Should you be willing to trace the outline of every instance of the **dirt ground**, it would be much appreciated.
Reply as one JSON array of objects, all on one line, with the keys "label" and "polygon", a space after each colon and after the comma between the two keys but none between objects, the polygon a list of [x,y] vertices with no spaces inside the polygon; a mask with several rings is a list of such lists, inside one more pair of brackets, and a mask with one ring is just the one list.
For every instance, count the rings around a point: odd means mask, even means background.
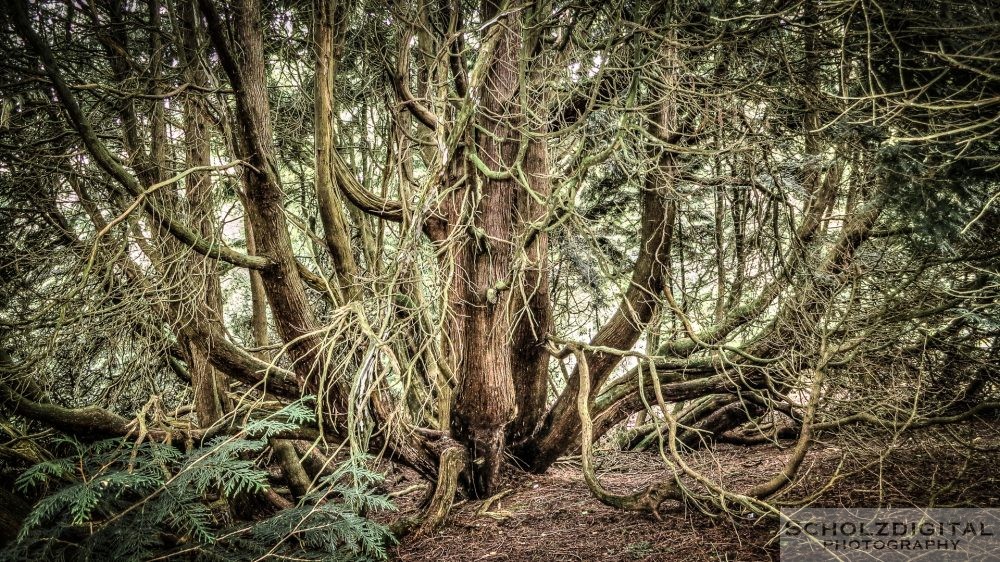
[{"label": "dirt ground", "polygon": [[[406,537],[395,551],[398,560],[415,562],[488,561],[752,561],[777,560],[776,521],[751,514],[727,516],[705,514],[675,502],[664,504],[660,520],[648,515],[626,512],[605,506],[593,498],[582,479],[578,459],[563,459],[545,475],[509,474],[501,495],[491,502],[461,501],[452,511],[448,524],[435,535]],[[814,445],[800,472],[801,480],[778,501],[796,505],[808,497],[812,506],[965,506],[1000,507],[1000,424],[981,424],[914,433],[891,439],[875,439],[858,431],[851,439]],[[722,445],[709,452],[693,452],[688,461],[699,470],[721,480],[733,491],[744,490],[775,475],[789,456],[791,447]],[[598,475],[605,487],[617,493],[629,493],[668,475],[659,454],[605,451],[597,457]],[[396,498],[402,516],[417,514],[422,493],[413,474],[398,470],[387,479],[393,490],[417,490]]]}]

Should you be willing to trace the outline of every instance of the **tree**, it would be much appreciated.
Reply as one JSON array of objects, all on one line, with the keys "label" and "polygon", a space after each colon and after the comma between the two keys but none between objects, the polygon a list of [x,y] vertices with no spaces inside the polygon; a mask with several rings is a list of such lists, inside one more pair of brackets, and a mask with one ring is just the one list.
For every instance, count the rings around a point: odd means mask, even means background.
[{"label": "tree", "polygon": [[[895,411],[913,411],[909,426],[955,421],[996,408],[996,170],[997,14],[968,2],[886,7],[867,4],[704,2],[572,3],[432,2],[369,4],[359,2],[147,1],[102,0],[90,4],[10,5],[4,20],[2,201],[11,242],[4,245],[2,343],[12,350],[3,398],[9,412],[81,437],[135,435],[125,418],[155,396],[173,408],[192,401],[197,432],[239,426],[246,411],[315,394],[322,437],[408,465],[438,484],[429,512],[432,526],[446,515],[456,487],[475,498],[492,496],[505,464],[543,473],[561,456],[581,449],[588,483],[601,502],[655,513],[665,499],[715,498],[766,511],[765,500],[791,483],[815,433],[859,423],[896,427]],[[685,450],[721,439],[761,440],[797,438],[796,452],[783,470],[745,495],[731,494],[684,463]],[[627,497],[604,491],[589,462],[591,443],[614,429],[633,447],[659,443],[671,476]],[[270,442],[296,496],[309,492],[308,456],[281,435]],[[927,30],[928,21],[946,22],[939,34]],[[172,429],[142,430],[168,438]]]}]

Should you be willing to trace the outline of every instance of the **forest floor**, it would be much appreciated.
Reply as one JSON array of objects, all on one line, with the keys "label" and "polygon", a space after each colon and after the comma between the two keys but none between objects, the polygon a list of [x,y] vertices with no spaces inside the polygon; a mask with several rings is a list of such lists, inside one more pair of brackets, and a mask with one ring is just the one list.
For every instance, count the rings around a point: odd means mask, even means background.
[{"label": "forest floor", "polygon": [[[777,521],[752,516],[714,517],[668,502],[663,505],[661,519],[607,507],[592,497],[583,480],[577,458],[562,460],[545,475],[510,474],[500,496],[491,502],[465,501],[454,506],[448,524],[436,534],[406,537],[394,552],[398,560],[415,562],[514,561],[738,561],[778,560]],[[813,506],[835,507],[914,506],[956,507],[961,506],[1000,507],[1000,424],[978,423],[928,431],[912,432],[887,440],[856,434],[852,440],[816,443],[800,471],[801,480],[781,499],[791,504],[811,496]],[[719,478],[733,491],[740,491],[771,478],[790,456],[790,447],[723,445],[690,455],[689,464],[706,474]],[[667,475],[658,453],[605,451],[597,457],[598,476],[605,487],[618,493],[629,493]],[[402,515],[417,514],[422,493],[418,491],[396,498]],[[387,478],[394,490],[412,489],[417,481],[413,474],[398,470]]]}]

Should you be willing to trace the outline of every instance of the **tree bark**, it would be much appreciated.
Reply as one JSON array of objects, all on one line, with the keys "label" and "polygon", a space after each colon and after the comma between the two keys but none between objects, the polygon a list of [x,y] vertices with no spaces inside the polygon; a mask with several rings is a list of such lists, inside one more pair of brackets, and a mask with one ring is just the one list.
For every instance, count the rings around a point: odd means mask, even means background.
[{"label": "tree bark", "polygon": [[324,231],[324,241],[331,256],[340,288],[344,296],[353,300],[357,297],[360,288],[357,277],[358,269],[352,250],[346,222],[337,187],[337,179],[334,169],[334,102],[335,81],[342,39],[342,28],[346,14],[338,12],[339,4],[338,0],[314,0],[314,13],[313,40],[316,59],[314,102],[315,172],[315,183],[319,212]]},{"label": "tree bark", "polygon": [[[202,427],[207,427],[219,420],[230,408],[226,378],[212,366],[202,341],[187,340],[191,363],[189,367],[195,399],[195,411],[198,422]],[[207,316],[204,320],[222,327],[223,301],[216,261],[200,254],[191,254],[187,261],[190,275],[188,282],[193,294],[189,296],[194,302],[194,313]],[[186,164],[188,168],[209,166],[211,162],[211,135],[204,101],[199,93],[190,92],[184,101],[184,135]],[[200,88],[210,87],[208,76],[202,65],[205,54],[195,0],[185,0],[180,7],[180,22],[182,37],[182,54],[186,81]],[[204,239],[215,240],[222,237],[217,224],[212,183],[208,171],[196,171],[186,177],[185,190],[193,225]]]},{"label": "tree bark", "polygon": [[[521,282],[513,291],[511,306],[515,319],[512,336],[512,375],[514,383],[516,406],[515,417],[508,430],[508,441],[513,444],[531,436],[545,412],[549,373],[548,369],[549,357],[547,338],[552,329],[552,306],[549,291],[548,233],[542,230],[524,250],[524,266],[521,272]],[[524,166],[528,186],[540,199],[547,200],[551,193],[548,151],[544,137],[529,139]],[[518,191],[518,213],[521,224],[529,224],[542,218],[545,212],[544,207],[523,189]]]},{"label": "tree bark", "polygon": [[462,325],[462,358],[460,379],[455,394],[451,426],[454,437],[470,450],[469,487],[472,495],[491,496],[503,459],[506,426],[514,419],[516,404],[512,368],[511,319],[507,293],[511,280],[513,253],[512,246],[517,184],[508,172],[515,166],[521,139],[520,103],[518,97],[520,79],[518,59],[521,48],[521,22],[517,13],[500,13],[498,4],[488,1],[483,4],[484,19],[498,18],[499,34],[479,93],[481,100],[475,144],[482,163],[496,175],[480,171],[470,195],[475,203],[470,232],[461,251],[465,268],[456,268],[455,274],[466,287],[453,297],[468,293],[468,303],[455,307],[466,312]]},{"label": "tree bark", "polygon": [[[642,218],[639,236],[640,250],[629,285],[614,315],[597,333],[591,342],[592,346],[628,350],[634,346],[654,316],[667,281],[675,220],[677,209],[673,194],[678,171],[677,155],[669,144],[651,143],[647,150],[649,159],[657,164],[646,175],[641,193]],[[544,418],[531,439],[514,452],[532,471],[543,472],[569,447],[577,441],[581,428],[576,406],[581,373],[578,365],[574,370],[566,387]],[[651,138],[666,141],[679,139],[682,134],[675,101],[679,68],[676,47],[667,40],[649,48],[656,53],[655,71],[647,77],[650,82],[648,113],[644,125]],[[585,355],[589,373],[590,399],[596,396],[622,359],[620,355],[588,350]]]},{"label": "tree bark", "polygon": [[[284,194],[279,181],[272,140],[272,131],[263,52],[263,37],[260,22],[261,12],[258,0],[241,0],[233,10],[233,25],[235,32],[235,45],[228,45],[226,30],[212,0],[198,0],[206,19],[210,36],[234,90],[241,147],[250,165],[245,173],[247,217],[251,224],[259,253],[272,259],[274,264],[262,271],[262,280],[277,331],[288,347],[300,385],[315,391],[321,387],[318,378],[327,375],[319,352],[322,342],[316,331],[318,326],[305,293],[293,250],[284,211]],[[347,392],[337,380],[331,380],[329,395],[321,398],[329,404],[334,426],[341,425],[346,414]]]},{"label": "tree bark", "polygon": [[[665,151],[660,154],[658,169],[647,176],[642,195],[642,225],[640,235],[642,244],[629,286],[615,314],[598,332],[591,342],[592,346],[631,350],[654,315],[666,279],[676,207],[671,193],[675,171],[674,155]],[[575,394],[579,391],[580,373],[578,367],[573,372],[568,384],[546,416],[532,440],[527,442],[516,451],[516,455],[534,471],[543,472],[570,446],[576,441],[580,431],[580,423],[575,406]],[[621,355],[585,350],[590,372],[592,394],[596,394],[622,359]],[[654,123],[663,123],[666,114],[661,109]]]}]

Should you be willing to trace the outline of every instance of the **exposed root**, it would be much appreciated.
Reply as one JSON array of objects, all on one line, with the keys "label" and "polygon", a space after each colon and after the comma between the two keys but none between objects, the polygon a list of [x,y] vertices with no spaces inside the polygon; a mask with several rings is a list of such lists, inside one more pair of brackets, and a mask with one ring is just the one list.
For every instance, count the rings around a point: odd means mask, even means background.
[{"label": "exposed root", "polygon": [[418,483],[403,489],[394,491],[387,494],[388,498],[395,498],[404,496],[419,491],[425,491],[427,488],[427,484],[423,483]]},{"label": "exposed root", "polygon": [[453,505],[458,486],[459,477],[468,461],[468,456],[464,447],[458,446],[452,446],[441,452],[438,482],[433,496],[417,532],[421,534],[435,531],[443,525]]},{"label": "exposed root", "polygon": [[491,497],[485,500],[477,511],[477,515],[490,517],[496,520],[502,520],[512,515],[512,512],[500,510],[493,512],[489,511],[493,504],[514,492],[514,488],[510,488]]},{"label": "exposed root", "polygon": [[465,448],[457,444],[453,444],[442,450],[439,461],[438,480],[428,506],[421,516],[402,519],[390,525],[390,529],[397,539],[412,533],[419,534],[428,534],[441,528],[445,522],[452,508],[458,488],[459,478],[468,463],[468,454]]},{"label": "exposed root", "polygon": [[573,353],[577,361],[580,383],[577,405],[581,423],[581,460],[584,479],[593,496],[604,504],[621,509],[649,513],[660,519],[659,506],[667,499],[683,499],[676,484],[668,481],[655,483],[631,495],[620,495],[609,492],[602,486],[597,478],[593,464],[593,421],[589,411],[590,391],[590,376],[585,354],[581,350],[574,348]]},{"label": "exposed root", "polygon": [[301,498],[307,494],[311,486],[311,479],[302,464],[292,442],[288,440],[273,438],[270,441],[271,446],[283,470],[287,483],[295,498]]},{"label": "exposed root", "polygon": [[824,355],[820,365],[814,372],[814,378],[804,419],[802,424],[799,438],[791,457],[781,471],[768,481],[757,486],[748,494],[752,497],[761,498],[767,498],[777,493],[792,483],[811,445],[812,433],[812,426],[816,413],[826,372],[826,362],[828,358]]}]

